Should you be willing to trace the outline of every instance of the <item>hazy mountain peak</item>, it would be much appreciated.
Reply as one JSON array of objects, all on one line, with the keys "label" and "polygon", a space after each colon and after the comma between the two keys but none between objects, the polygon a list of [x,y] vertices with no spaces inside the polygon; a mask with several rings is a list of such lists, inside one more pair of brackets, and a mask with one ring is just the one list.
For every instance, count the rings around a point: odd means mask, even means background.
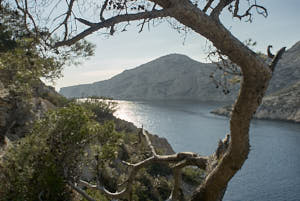
[{"label": "hazy mountain peak", "polygon": [[191,60],[191,58],[186,55],[181,54],[177,53],[171,53],[173,54],[169,54],[158,58],[158,59],[165,60],[180,59],[187,59]]}]

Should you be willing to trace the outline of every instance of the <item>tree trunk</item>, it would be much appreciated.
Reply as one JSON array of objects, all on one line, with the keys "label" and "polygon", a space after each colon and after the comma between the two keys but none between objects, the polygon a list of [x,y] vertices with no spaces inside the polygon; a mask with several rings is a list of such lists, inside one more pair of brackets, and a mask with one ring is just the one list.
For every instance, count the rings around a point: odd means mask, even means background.
[{"label": "tree trunk", "polygon": [[231,139],[228,151],[221,159],[217,166],[207,176],[202,185],[197,188],[191,199],[193,201],[217,201],[222,200],[227,184],[237,171],[241,168],[248,156],[249,150],[249,129],[252,116],[255,112],[260,104],[269,82],[272,73],[268,66],[253,52],[232,35],[219,21],[208,16],[188,1],[178,1],[175,11],[171,15],[181,23],[191,28],[195,31],[208,39],[224,54],[228,56],[230,60],[240,66],[243,76],[239,95],[233,110],[230,122],[230,131]]}]

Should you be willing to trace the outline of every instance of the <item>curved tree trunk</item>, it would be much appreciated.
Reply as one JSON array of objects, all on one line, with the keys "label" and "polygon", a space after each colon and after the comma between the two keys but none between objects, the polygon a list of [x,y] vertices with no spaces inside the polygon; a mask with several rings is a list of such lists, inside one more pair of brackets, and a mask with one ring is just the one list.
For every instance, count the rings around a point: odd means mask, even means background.
[{"label": "curved tree trunk", "polygon": [[260,104],[265,92],[272,74],[268,66],[253,52],[232,35],[218,20],[208,16],[188,1],[178,1],[175,11],[171,15],[181,23],[191,28],[196,32],[202,35],[208,39],[224,54],[228,56],[230,60],[234,62],[241,67],[243,78],[238,98],[234,106],[230,122],[230,130],[231,140],[228,150],[216,167],[208,175],[203,183],[192,196],[192,201],[217,201],[222,199],[228,183],[238,170],[241,168],[248,156],[249,150],[249,129],[252,116],[255,112]]}]

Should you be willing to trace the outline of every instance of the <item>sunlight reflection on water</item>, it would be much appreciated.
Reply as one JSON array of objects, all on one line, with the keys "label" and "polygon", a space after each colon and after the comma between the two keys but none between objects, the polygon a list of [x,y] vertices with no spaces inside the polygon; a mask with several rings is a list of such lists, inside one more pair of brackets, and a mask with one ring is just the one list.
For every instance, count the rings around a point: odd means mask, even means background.
[{"label": "sunlight reflection on water", "polygon": [[[230,182],[223,201],[300,201],[300,124],[295,124],[286,122],[255,120],[251,123],[250,135],[251,151],[248,158],[243,167],[234,177]],[[204,103],[184,101],[156,101],[152,102],[138,101],[134,102],[130,101],[117,101],[119,104],[119,108],[115,114],[119,118],[132,122],[139,127],[142,125],[151,133],[167,138],[175,151],[191,151],[196,152],[202,155],[208,155],[215,151],[218,140],[223,138],[229,131],[229,122],[227,118],[217,116],[210,114],[210,111],[219,106],[213,103]]]}]

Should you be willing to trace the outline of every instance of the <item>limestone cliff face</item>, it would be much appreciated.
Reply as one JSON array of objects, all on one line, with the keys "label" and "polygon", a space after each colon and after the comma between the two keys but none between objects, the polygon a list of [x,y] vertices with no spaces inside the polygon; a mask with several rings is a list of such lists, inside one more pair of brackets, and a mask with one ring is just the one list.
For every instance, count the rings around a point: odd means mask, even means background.
[{"label": "limestone cliff face", "polygon": [[111,97],[115,99],[144,100],[185,99],[207,101],[228,101],[233,100],[237,93],[237,90],[225,97],[221,89],[216,89],[215,85],[208,76],[217,68],[214,64],[206,64],[195,61],[186,56],[177,54],[166,55],[155,60],[130,70],[126,70],[120,74],[108,80],[98,82],[91,84],[80,85],[61,88],[60,93],[67,97],[75,97],[90,96],[94,95]]}]

